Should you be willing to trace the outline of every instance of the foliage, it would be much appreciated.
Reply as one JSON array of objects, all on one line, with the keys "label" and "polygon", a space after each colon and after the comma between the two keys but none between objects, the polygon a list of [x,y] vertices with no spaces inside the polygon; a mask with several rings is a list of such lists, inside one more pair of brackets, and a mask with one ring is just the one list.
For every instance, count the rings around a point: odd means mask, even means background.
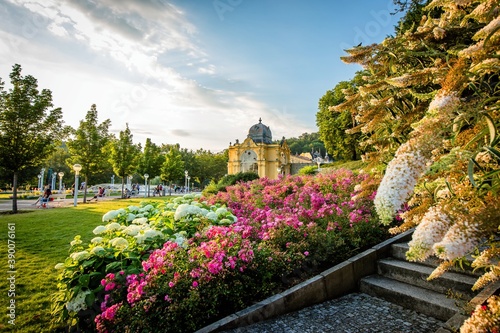
[{"label": "foliage", "polygon": [[55,148],[64,133],[62,126],[62,112],[60,108],[53,109],[51,90],[45,89],[39,92],[37,80],[32,76],[28,75],[23,77],[21,73],[22,69],[20,65],[15,64],[10,75],[12,87],[8,92],[4,90],[4,82],[0,80],[0,167],[12,175],[14,192],[12,210],[17,213],[17,189],[19,172],[29,168],[38,166],[43,162],[42,158],[50,154]]},{"label": "foliage", "polygon": [[162,165],[161,172],[161,179],[170,182],[175,181],[183,180],[185,167],[184,162],[180,153],[177,147],[172,147],[165,156],[165,159]]},{"label": "foliage", "polygon": [[201,187],[202,187],[212,180],[217,181],[221,179],[227,172],[227,167],[228,159],[227,150],[222,153],[215,154],[209,151],[202,149],[200,149],[195,152],[195,165],[191,168],[192,175],[194,175],[198,181]]},{"label": "foliage", "polygon": [[361,145],[373,147],[374,151],[365,154],[363,158],[377,165],[387,165],[375,199],[377,212],[383,223],[392,223],[394,216],[406,206],[406,211],[401,215],[404,223],[391,231],[398,232],[417,225],[407,256],[413,260],[423,260],[431,254],[443,260],[441,265],[429,276],[435,278],[469,254],[477,252],[472,265],[482,274],[473,288],[478,289],[499,278],[498,229],[500,201],[498,197],[500,161],[497,132],[500,120],[500,99],[498,47],[500,40],[498,13],[498,1],[464,1],[459,5],[453,0],[434,0],[422,9],[425,14],[414,28],[403,31],[395,37],[386,38],[382,43],[348,50],[349,55],[342,58],[345,62],[362,64],[367,73],[364,78],[366,83],[347,93],[345,102],[332,108],[339,111],[349,109],[359,124],[356,129],[364,135]]},{"label": "foliage", "polygon": [[229,175],[225,175],[218,183],[212,182],[203,190],[203,194],[207,195],[210,194],[215,194],[220,191],[225,191],[226,187],[234,185],[240,182],[247,182],[252,181],[259,178],[258,174],[251,172],[240,172],[235,174]]},{"label": "foliage", "polygon": [[[84,325],[85,315],[92,311],[95,316],[95,328],[100,332],[154,332],[190,332],[296,283],[322,269],[384,239],[386,235],[384,228],[380,228],[372,211],[372,199],[357,197],[356,183],[368,179],[367,175],[356,175],[346,170],[338,170],[328,175],[296,177],[289,177],[278,180],[261,179],[228,187],[226,191],[185,204],[186,196],[162,205],[137,207],[108,212],[102,219],[109,224],[93,229],[99,236],[86,246],[78,236],[72,243],[71,255],[60,267],[64,266],[61,278],[63,289],[58,300],[56,312],[65,316],[81,317],[79,324]],[[141,230],[142,226],[159,231],[150,242],[138,244],[136,240],[140,234],[130,235],[131,230]]]},{"label": "foliage", "polygon": [[120,132],[119,139],[112,139],[106,149],[109,153],[109,160],[113,166],[114,173],[122,178],[122,196],[124,193],[124,186],[125,178],[133,174],[137,167],[137,165],[140,155],[140,145],[133,144],[133,136],[127,124],[125,130]]},{"label": "foliage", "polygon": [[56,323],[65,322],[73,326],[78,325],[79,329],[90,331],[94,325],[94,319],[101,309],[98,305],[107,300],[104,295],[113,290],[111,285],[103,285],[102,281],[106,278],[116,275],[130,276],[142,272],[142,262],[148,259],[153,250],[161,248],[166,241],[173,241],[181,245],[198,231],[209,225],[219,225],[230,224],[236,220],[234,216],[219,206],[208,206],[196,203],[191,204],[194,197],[190,194],[183,197],[177,197],[170,202],[142,202],[140,206],[132,206],[107,212],[102,218],[105,225],[96,226],[93,231],[95,236],[88,244],[84,244],[80,235],[76,236],[71,243],[69,258],[55,267],[62,270],[58,278],[59,292],[54,295],[53,313],[57,318]]},{"label": "foliage", "polygon": [[150,138],[147,138],[143,151],[139,159],[137,172],[141,175],[148,174],[150,180],[157,176],[160,176],[161,172],[161,167],[164,161],[165,157],[161,153],[161,148],[152,142]]},{"label": "foliage", "polygon": [[[292,155],[299,155],[303,153],[310,153],[318,151],[325,152],[328,150],[325,147],[325,145],[320,138],[319,133],[303,133],[297,138],[290,138],[286,139],[288,145],[290,149]],[[279,141],[275,142],[279,144]]]},{"label": "foliage", "polygon": [[318,170],[317,166],[311,165],[310,166],[306,166],[300,169],[298,173],[300,175],[314,175]]},{"label": "foliage", "polygon": [[348,110],[343,110],[338,112],[332,111],[330,107],[343,103],[345,99],[344,91],[354,88],[361,83],[361,78],[362,72],[358,72],[355,79],[349,81],[343,81],[337,84],[333,89],[326,92],[324,96],[319,100],[318,111],[316,115],[316,122],[319,129],[319,134],[321,139],[324,143],[326,148],[335,159],[351,160],[355,160],[359,159],[360,151],[358,144],[360,137],[359,133],[346,133],[357,124]]},{"label": "foliage", "polygon": [[[85,120],[81,120],[78,128],[72,132],[73,138],[68,140],[67,145],[71,158],[66,161],[71,166],[76,163],[80,164],[82,167],[81,173],[83,174],[85,183],[89,185],[89,178],[94,174],[104,171],[109,162],[106,157],[105,148],[110,139],[109,128],[112,122],[108,119],[99,124],[98,121],[98,112],[94,103],[85,116]],[[86,202],[87,187],[85,187],[84,194],[84,202]]]}]

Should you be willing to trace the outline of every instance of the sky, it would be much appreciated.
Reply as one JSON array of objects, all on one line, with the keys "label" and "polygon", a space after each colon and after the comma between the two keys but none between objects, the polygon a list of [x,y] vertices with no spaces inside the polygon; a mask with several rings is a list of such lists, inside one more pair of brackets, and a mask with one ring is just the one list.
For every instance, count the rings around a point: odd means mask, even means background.
[{"label": "sky", "polygon": [[230,142],[245,139],[251,126],[260,121],[270,127],[274,139],[297,137],[304,133],[317,132],[316,119],[319,99],[340,81],[350,80],[361,67],[354,64],[344,64],[340,59],[348,48],[360,44],[380,43],[392,33],[401,15],[391,15],[395,8],[391,0],[71,0],[0,0],[0,77],[10,89],[9,75],[14,64],[22,65],[22,75],[33,75],[38,81],[39,88],[52,90],[54,107],[62,107],[65,124],[76,128],[85,117],[92,104],[96,104],[100,122],[111,119],[110,131],[117,135],[128,125],[132,132],[134,143],[144,144],[148,137],[157,145],[178,143],[183,148],[196,150],[202,148],[216,153],[228,148]]}]

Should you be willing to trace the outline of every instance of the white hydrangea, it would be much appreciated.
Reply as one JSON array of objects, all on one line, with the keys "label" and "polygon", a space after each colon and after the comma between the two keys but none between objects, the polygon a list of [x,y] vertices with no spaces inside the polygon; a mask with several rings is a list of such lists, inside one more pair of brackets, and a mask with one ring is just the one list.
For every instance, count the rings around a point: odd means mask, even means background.
[{"label": "white hydrangea", "polygon": [[139,233],[133,237],[136,239],[137,244],[143,244],[147,237],[142,233]]},{"label": "white hydrangea", "polygon": [[149,212],[148,211],[154,210],[154,206],[153,206],[150,204],[147,205],[143,207],[143,211]]},{"label": "white hydrangea", "polygon": [[106,250],[101,246],[95,246],[95,247],[91,249],[91,253],[95,255],[99,255],[98,254],[103,252]]},{"label": "white hydrangea", "polygon": [[127,227],[122,231],[127,235],[132,236],[138,235],[137,234],[140,232],[141,228],[139,225],[131,225]]},{"label": "white hydrangea", "polygon": [[125,238],[121,237],[117,237],[111,240],[110,241],[111,246],[117,249],[122,250],[128,247],[129,245],[128,241]]},{"label": "white hydrangea", "polygon": [[112,210],[103,215],[102,220],[104,222],[108,222],[114,219],[119,215],[120,211],[118,210]]},{"label": "white hydrangea", "polygon": [[136,215],[131,213],[130,212],[127,216],[127,217],[126,221],[129,222],[133,221],[136,217]]},{"label": "white hydrangea", "polygon": [[210,211],[205,208],[201,207],[201,215],[206,216],[209,212]]},{"label": "white hydrangea", "polygon": [[144,234],[146,238],[153,238],[157,236],[160,236],[164,235],[160,231],[152,229],[146,229],[148,230],[144,230]]},{"label": "white hydrangea", "polygon": [[90,257],[90,253],[88,251],[84,250],[85,251],[75,252],[70,255],[70,257],[75,261],[82,261],[87,259]]},{"label": "white hydrangea", "polygon": [[128,205],[128,210],[131,212],[139,212],[139,210],[140,208],[136,206],[130,205],[129,207]]},{"label": "white hydrangea", "polygon": [[142,224],[147,224],[148,222],[148,218],[144,217],[140,217],[142,218],[137,218],[132,221],[133,224],[144,225]]},{"label": "white hydrangea", "polygon": [[91,243],[95,244],[99,244],[103,242],[103,238],[101,237],[94,237],[91,241]]},{"label": "white hydrangea", "polygon": [[91,292],[87,290],[88,291],[80,291],[73,299],[66,303],[66,307],[69,312],[73,312],[76,313],[82,310],[88,309],[86,304],[85,301],[86,296],[90,294]]},{"label": "white hydrangea", "polygon": [[206,215],[207,218],[213,221],[217,221],[218,219],[218,217],[216,213],[214,212],[208,212]]},{"label": "white hydrangea", "polygon": [[101,234],[107,231],[106,227],[101,225],[94,228],[93,232],[96,236],[97,235]]},{"label": "white hydrangea", "polygon": [[225,207],[221,207],[219,208],[214,212],[219,216],[225,216],[228,212],[226,208]]},{"label": "white hydrangea", "polygon": [[201,215],[201,209],[198,207],[193,205],[187,204],[180,204],[177,208],[174,215],[174,219],[178,221],[178,220],[189,215]]},{"label": "white hydrangea", "polygon": [[118,230],[122,227],[121,226],[120,224],[116,222],[111,222],[113,223],[110,223],[105,226],[107,231],[113,231]]},{"label": "white hydrangea", "polygon": [[407,259],[411,261],[423,261],[433,254],[433,245],[443,239],[444,235],[451,225],[452,221],[448,215],[442,210],[440,206],[434,206],[429,209],[423,217],[421,222],[415,230],[412,236],[412,240],[408,243],[409,249],[406,255]]}]

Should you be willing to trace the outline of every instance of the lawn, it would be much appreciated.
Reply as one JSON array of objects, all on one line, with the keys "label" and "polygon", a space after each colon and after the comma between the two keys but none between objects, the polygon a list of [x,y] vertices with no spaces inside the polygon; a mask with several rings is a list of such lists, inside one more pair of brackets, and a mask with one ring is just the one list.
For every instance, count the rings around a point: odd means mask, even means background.
[{"label": "lawn", "polygon": [[[64,261],[68,254],[69,244],[73,239],[75,235],[81,235],[83,240],[88,240],[93,237],[92,230],[101,223],[102,215],[108,211],[133,204],[137,205],[143,198],[134,199],[105,201],[72,207],[59,208],[46,210],[23,211],[18,214],[0,214],[0,252],[3,256],[1,268],[3,272],[0,282],[0,303],[3,308],[0,325],[0,332],[54,332],[49,328],[50,318],[51,294],[57,290],[56,279],[58,272],[53,268],[58,263]],[[12,275],[7,272],[11,270],[8,266],[8,250],[9,226],[16,229],[10,234],[15,236],[15,243],[10,243],[11,252],[14,244],[15,250],[15,277],[15,297],[9,297],[9,282],[6,278]],[[12,300],[15,300],[15,327],[9,324],[8,307]]]}]

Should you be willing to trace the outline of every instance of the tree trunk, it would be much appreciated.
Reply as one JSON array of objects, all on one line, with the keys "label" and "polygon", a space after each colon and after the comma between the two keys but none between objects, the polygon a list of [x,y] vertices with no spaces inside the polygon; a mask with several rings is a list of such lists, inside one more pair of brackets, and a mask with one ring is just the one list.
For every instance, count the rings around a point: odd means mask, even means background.
[{"label": "tree trunk", "polygon": [[18,179],[17,171],[15,171],[13,175],[13,191],[12,211],[14,214],[18,212],[17,205],[17,177]]},{"label": "tree trunk", "polygon": [[121,194],[122,192],[121,197],[122,199],[125,198],[124,187],[124,185],[125,181],[123,176],[122,179],[122,185]]}]

